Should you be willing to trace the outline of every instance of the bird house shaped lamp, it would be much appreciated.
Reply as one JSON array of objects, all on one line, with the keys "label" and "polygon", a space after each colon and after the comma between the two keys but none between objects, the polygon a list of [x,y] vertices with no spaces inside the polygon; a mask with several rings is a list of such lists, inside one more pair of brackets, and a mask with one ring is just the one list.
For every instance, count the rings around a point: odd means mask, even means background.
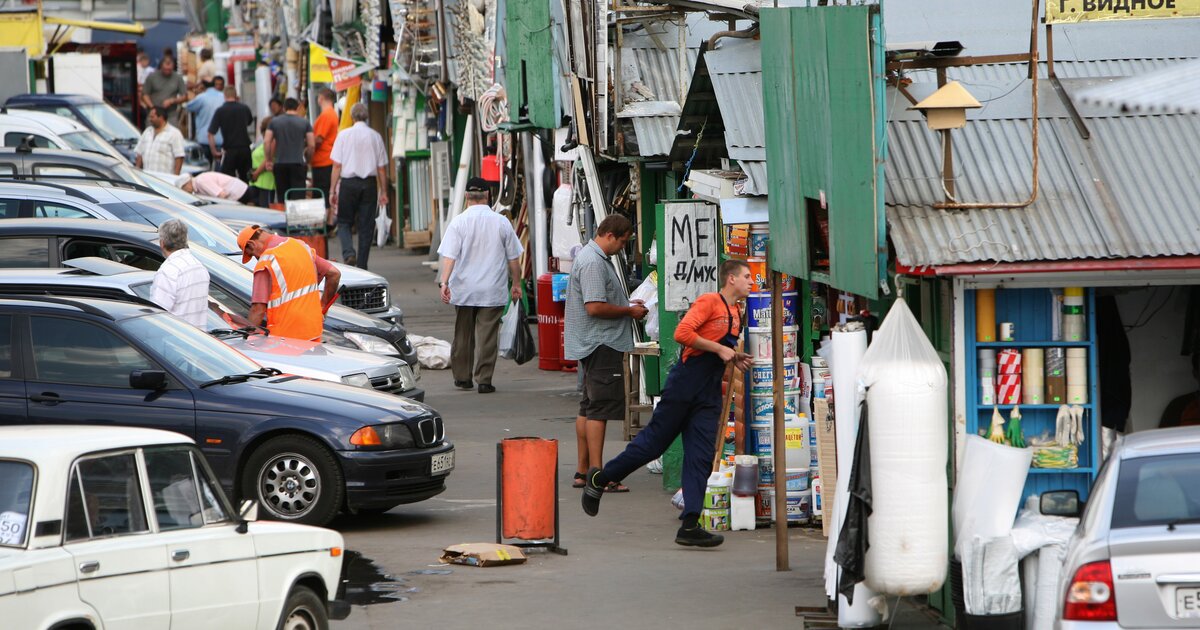
[{"label": "bird house shaped lamp", "polygon": [[925,114],[927,125],[931,130],[937,131],[961,128],[965,126],[966,119],[965,114],[967,109],[981,108],[981,104],[957,81],[950,81],[928,97],[908,109],[919,109]]}]

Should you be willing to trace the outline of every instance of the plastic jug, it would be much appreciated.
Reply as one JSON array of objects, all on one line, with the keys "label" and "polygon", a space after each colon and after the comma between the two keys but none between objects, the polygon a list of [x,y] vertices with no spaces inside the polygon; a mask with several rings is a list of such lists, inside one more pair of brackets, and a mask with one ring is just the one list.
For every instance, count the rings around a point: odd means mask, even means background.
[{"label": "plastic jug", "polygon": [[758,469],[758,458],[752,455],[740,455],[735,457],[735,467],[733,479],[733,495],[738,496],[750,497],[756,494],[759,474]]}]

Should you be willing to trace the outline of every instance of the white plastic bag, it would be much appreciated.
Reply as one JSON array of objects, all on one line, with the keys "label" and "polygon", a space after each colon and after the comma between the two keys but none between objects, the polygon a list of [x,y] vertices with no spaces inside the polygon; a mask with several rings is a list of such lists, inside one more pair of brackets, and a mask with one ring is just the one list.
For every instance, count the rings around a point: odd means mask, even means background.
[{"label": "white plastic bag", "polygon": [[507,311],[502,318],[501,323],[499,336],[499,357],[506,359],[511,359],[515,356],[516,346],[517,327],[519,323],[518,308],[511,302]]},{"label": "white plastic bag", "polygon": [[433,369],[446,369],[450,366],[451,346],[450,342],[432,337],[425,337],[409,333],[408,338],[417,354],[419,364],[424,368]]},{"label": "white plastic bag", "polygon": [[657,272],[652,272],[633,292],[630,296],[630,301],[641,299],[648,310],[648,314],[644,320],[647,334],[654,340],[659,340],[659,326],[657,305],[658,301],[657,282]]},{"label": "white plastic bag", "polygon": [[380,205],[377,217],[375,221],[375,236],[376,246],[382,247],[387,241],[390,235],[393,222],[388,213],[386,205]]}]

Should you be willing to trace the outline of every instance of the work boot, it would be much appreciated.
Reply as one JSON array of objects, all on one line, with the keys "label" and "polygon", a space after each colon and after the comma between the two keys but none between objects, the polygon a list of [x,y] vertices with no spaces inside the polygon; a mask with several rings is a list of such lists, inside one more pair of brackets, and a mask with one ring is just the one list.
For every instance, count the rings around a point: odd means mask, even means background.
[{"label": "work boot", "polygon": [[690,528],[685,525],[679,528],[675,541],[678,545],[701,547],[715,547],[721,545],[724,539],[722,535],[718,534],[713,534],[705,530],[697,524]]},{"label": "work boot", "polygon": [[584,489],[581,500],[583,509],[588,516],[595,516],[598,512],[600,500],[603,496],[608,479],[604,478],[600,468],[594,467],[586,472],[586,477]]}]

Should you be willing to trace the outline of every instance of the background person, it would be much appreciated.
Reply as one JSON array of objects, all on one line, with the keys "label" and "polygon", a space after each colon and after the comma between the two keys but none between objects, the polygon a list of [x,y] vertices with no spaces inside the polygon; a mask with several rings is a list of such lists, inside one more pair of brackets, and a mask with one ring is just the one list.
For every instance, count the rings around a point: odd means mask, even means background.
[{"label": "background person", "polygon": [[287,98],[284,103],[284,114],[273,118],[264,139],[267,161],[274,172],[277,192],[281,202],[286,202],[285,196],[289,190],[307,188],[307,165],[315,147],[315,141],[312,125],[307,120],[296,114],[300,103],[294,98]]},{"label": "background person", "polygon": [[201,329],[206,329],[210,276],[206,269],[188,248],[188,228],[180,219],[170,219],[159,226],[160,247],[166,259],[155,273],[152,284],[150,297],[152,301],[174,315]]},{"label": "background person", "polygon": [[[576,423],[578,458],[574,487],[583,487],[586,470],[603,465],[603,449],[607,420],[625,420],[625,397],[622,367],[625,353],[633,348],[631,320],[642,320],[649,311],[640,303],[631,303],[622,283],[609,259],[624,247],[634,231],[630,219],[618,214],[612,214],[605,218],[596,229],[596,236],[582,248],[573,263],[569,278],[565,311],[564,358],[580,361],[584,368],[584,388]],[[627,492],[628,488],[615,480],[605,489],[612,492]]]},{"label": "background person", "polygon": [[142,134],[135,148],[136,158],[134,165],[145,170],[167,173],[178,175],[181,171],[185,155],[183,134],[167,121],[166,111],[161,107],[153,107],[149,114],[149,125]]},{"label": "background person", "polygon": [[[252,258],[259,259],[254,269],[252,296],[248,319],[252,325],[265,325],[271,334],[282,337],[319,341],[322,335],[324,312],[336,297],[342,275],[329,261],[319,256],[306,244],[300,240],[271,234],[258,225],[245,227],[238,235],[238,243],[243,251],[243,265]],[[318,298],[318,284],[324,280],[323,294]]]},{"label": "background person", "polygon": [[174,57],[165,55],[160,62],[158,70],[148,75],[143,85],[142,104],[144,108],[162,107],[166,113],[166,118],[171,119],[177,115],[178,106],[188,100],[187,87],[183,77],[175,72],[176,67]]},{"label": "background person", "polygon": [[455,306],[456,320],[451,356],[451,366],[457,388],[468,389],[473,388],[472,375],[478,383],[478,393],[491,393],[495,391],[492,381],[498,350],[498,335],[502,313],[509,300],[515,301],[521,299],[521,272],[519,260],[523,250],[509,219],[493,211],[488,204],[488,183],[480,178],[473,178],[467,183],[465,198],[468,207],[447,226],[438,253],[442,258],[440,287],[442,300]]},{"label": "background person", "polygon": [[[252,167],[250,129],[253,123],[253,114],[249,107],[239,101],[236,87],[230,86],[225,88],[223,97],[224,101],[214,113],[210,123],[206,126],[208,145],[213,153],[220,161],[220,172],[249,182]],[[222,148],[217,148],[219,142]]]},{"label": "background person", "polygon": [[214,138],[208,131],[215,114],[225,101],[224,88],[224,78],[217,76],[211,83],[209,87],[185,104],[186,109],[194,115],[192,130],[193,140],[199,143],[212,168],[216,168],[216,161],[220,153],[218,147],[222,146],[222,137],[219,131]]},{"label": "background person", "polygon": [[338,135],[339,118],[335,108],[336,94],[328,88],[323,88],[316,94],[320,113],[314,123],[314,132],[315,148],[312,160],[312,171],[313,187],[322,191],[327,213],[326,220],[327,225],[334,226],[336,214],[331,199],[331,180],[333,165],[331,157],[332,149]]},{"label": "background person", "polygon": [[[382,137],[367,125],[368,109],[364,103],[356,103],[351,108],[352,126],[339,133],[332,149],[331,201],[337,209],[338,236],[342,249],[342,258],[345,263],[367,269],[370,250],[374,239],[375,220],[380,207],[386,207],[388,203],[388,181],[387,177],[388,157]],[[352,231],[356,227],[358,234],[358,252],[354,249]]]},{"label": "background person", "polygon": [[218,172],[211,171],[196,174],[192,177],[187,177],[180,186],[184,190],[194,194],[220,198],[247,204],[252,204],[256,202],[258,197],[257,191],[251,189],[249,185],[237,178]]},{"label": "background person", "polygon": [[[274,175],[271,169],[266,168],[265,147],[263,142],[259,142],[251,152],[251,190],[257,194],[255,204],[261,207],[268,208],[274,201],[274,196],[276,187]],[[272,117],[268,116],[260,123],[260,132],[264,137]]]},{"label": "background person", "polygon": [[213,50],[210,48],[204,48],[199,55],[200,63],[197,70],[197,88],[207,88],[212,86],[218,74],[218,68],[216,63],[213,58]]}]

